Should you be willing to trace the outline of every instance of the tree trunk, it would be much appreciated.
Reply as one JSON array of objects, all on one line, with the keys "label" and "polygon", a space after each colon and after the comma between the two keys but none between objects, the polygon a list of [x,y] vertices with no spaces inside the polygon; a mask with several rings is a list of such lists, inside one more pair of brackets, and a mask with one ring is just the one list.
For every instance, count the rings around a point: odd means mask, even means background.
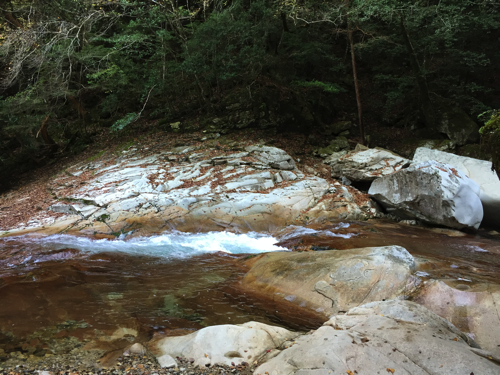
[{"label": "tree trunk", "polygon": [[408,52],[412,69],[417,81],[419,92],[420,109],[425,120],[427,128],[435,129],[436,125],[435,113],[430,98],[427,84],[424,73],[421,68],[404,23],[404,19],[401,15],[400,22],[401,32]]},{"label": "tree trunk", "polygon": [[42,138],[47,146],[51,146],[48,148],[50,149],[50,153],[52,153],[56,152],[59,147],[55,141],[51,138],[48,132],[48,121],[50,117],[50,114],[45,117],[45,118],[42,123],[41,127],[37,135],[38,138],[38,134],[41,134]]},{"label": "tree trunk", "polygon": [[360,97],[360,93],[357,75],[356,59],[355,54],[353,36],[353,32],[350,23],[349,18],[347,21],[347,33],[350,46],[352,65],[354,85],[357,104],[358,114],[358,120],[361,137],[362,141],[360,142],[364,145],[366,144],[362,112],[362,105]]},{"label": "tree trunk", "polygon": [[11,12],[5,11],[4,12],[4,18],[12,29],[23,28],[22,24],[13,16]]}]

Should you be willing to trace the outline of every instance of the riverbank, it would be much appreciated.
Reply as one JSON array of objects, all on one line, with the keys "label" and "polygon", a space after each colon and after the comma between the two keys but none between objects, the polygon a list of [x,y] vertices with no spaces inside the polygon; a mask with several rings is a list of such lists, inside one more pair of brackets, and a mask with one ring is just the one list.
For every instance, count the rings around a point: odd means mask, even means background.
[{"label": "riverbank", "polygon": [[[460,342],[456,350],[466,357],[476,348],[469,362],[490,374],[497,370],[475,356],[497,358],[500,333],[496,302],[500,295],[500,243],[497,232],[475,231],[478,220],[460,222],[464,212],[480,213],[479,188],[452,167],[434,163],[421,167],[409,167],[410,161],[382,150],[358,148],[351,154],[334,155],[323,162],[315,160],[314,168],[305,163],[297,144],[293,151],[240,139],[182,138],[182,145],[156,141],[147,144],[137,143],[70,165],[37,189],[45,189],[50,198],[26,223],[22,215],[3,223],[18,223],[2,232],[0,291],[2,295],[0,345],[6,367],[22,364],[79,367],[80,371],[123,365],[123,355],[133,343],[144,345],[155,356],[135,359],[138,371],[151,372],[157,360],[163,366],[177,358],[192,358],[201,371],[222,364],[230,367],[219,371],[246,371],[258,375],[257,364],[278,371],[277,358],[288,358],[296,338],[305,345],[300,349],[306,352],[319,343],[303,334],[308,331],[314,338],[354,313],[373,323],[374,332],[351,331],[364,344],[385,324],[394,325],[403,317],[407,325],[415,324],[406,314],[416,309],[420,318],[449,330],[449,340]],[[326,164],[361,159],[366,170],[359,178],[388,179],[397,174],[428,168],[425,172],[447,183],[443,200],[454,189],[476,195],[478,203],[468,211],[455,210],[464,200],[453,200],[446,221],[466,230],[432,228],[432,212],[407,218],[415,209],[398,208],[399,218],[385,210],[344,176],[338,180],[317,171],[329,171]],[[4,199],[7,214],[34,202],[17,191]],[[419,362],[418,368],[426,368],[425,359],[396,334],[393,345]],[[372,305],[398,312],[390,321],[373,321]],[[398,359],[390,369],[413,371]],[[366,370],[366,364],[346,366],[345,371]],[[296,370],[310,368],[311,363],[296,360]],[[250,348],[234,331],[256,342]],[[425,341],[417,329],[414,339]],[[324,371],[340,366],[334,361]],[[448,373],[455,375],[450,359]],[[324,339],[336,341],[329,333]],[[169,344],[173,340],[183,344]]]}]

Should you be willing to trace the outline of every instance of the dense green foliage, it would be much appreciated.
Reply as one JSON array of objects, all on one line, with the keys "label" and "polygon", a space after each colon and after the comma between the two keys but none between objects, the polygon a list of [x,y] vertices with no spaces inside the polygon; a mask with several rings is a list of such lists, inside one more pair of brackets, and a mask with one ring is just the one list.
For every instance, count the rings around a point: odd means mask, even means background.
[{"label": "dense green foliage", "polygon": [[[96,131],[105,127],[114,132],[124,131],[141,117],[174,121],[192,113],[207,114],[217,112],[227,104],[227,97],[245,94],[261,111],[278,98],[292,107],[307,106],[304,132],[312,124],[319,126],[341,118],[355,119],[357,115],[347,32],[351,32],[357,61],[364,115],[369,121],[395,126],[419,127],[426,124],[422,112],[422,95],[438,95],[452,100],[472,116],[500,107],[500,79],[494,68],[500,66],[500,4],[490,0],[377,0],[373,1],[353,0],[252,0],[212,1],[134,0],[9,0],[4,2],[0,52],[2,98],[0,102],[0,162],[4,166],[17,165],[19,158],[32,158],[36,164],[49,154],[63,150],[70,143],[75,151]],[[283,111],[290,107],[280,104]]]}]

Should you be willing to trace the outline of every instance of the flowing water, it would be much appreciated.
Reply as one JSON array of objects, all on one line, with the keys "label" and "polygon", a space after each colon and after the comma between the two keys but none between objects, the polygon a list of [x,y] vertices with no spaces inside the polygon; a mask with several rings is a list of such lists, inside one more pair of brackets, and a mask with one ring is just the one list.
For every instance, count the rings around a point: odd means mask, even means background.
[{"label": "flowing water", "polygon": [[313,329],[322,324],[324,317],[278,301],[266,300],[242,291],[238,286],[238,280],[247,271],[243,261],[248,255],[271,251],[306,251],[343,250],[357,247],[399,245],[404,247],[417,258],[419,276],[458,281],[465,283],[497,282],[500,271],[500,236],[484,233],[470,234],[449,230],[420,228],[380,221],[365,223],[339,223],[321,227],[289,227],[273,236],[253,233],[237,234],[224,232],[191,234],[172,232],[157,236],[95,240],[65,235],[42,237],[28,236],[0,239],[0,354],[16,351],[42,356],[48,353],[63,354],[88,342],[114,343],[146,342],[157,334],[166,335],[182,334],[210,325],[231,323],[236,324],[253,320],[297,330]]},{"label": "flowing water", "polygon": [[147,341],[157,332],[174,335],[216,324],[237,324],[253,320],[295,329],[310,329],[321,325],[321,318],[317,315],[294,311],[293,307],[277,307],[271,303],[261,301],[237,289],[238,279],[246,272],[241,261],[248,255],[263,252],[287,250],[274,244],[278,241],[271,236],[252,233],[239,235],[225,232],[194,234],[172,232],[158,236],[110,240],[94,240],[65,235],[42,237],[27,236],[0,240],[0,348],[7,352],[17,351],[45,355],[48,351],[58,354],[68,352],[87,340],[109,342],[125,338],[124,346],[129,341]]}]

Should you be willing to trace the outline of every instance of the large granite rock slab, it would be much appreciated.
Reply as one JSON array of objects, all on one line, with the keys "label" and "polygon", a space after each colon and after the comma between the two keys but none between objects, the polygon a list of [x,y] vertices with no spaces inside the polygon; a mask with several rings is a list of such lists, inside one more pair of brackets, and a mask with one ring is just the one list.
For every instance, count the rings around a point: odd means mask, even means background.
[{"label": "large granite rock slab", "polygon": [[451,166],[433,161],[427,161],[412,166],[391,175],[374,180],[368,193],[390,213],[405,219],[417,219],[425,222],[459,229],[468,228],[478,228],[483,218],[483,208],[479,197],[480,189],[478,185],[463,173],[455,169]]},{"label": "large granite rock slab", "polygon": [[498,285],[486,284],[479,284],[475,283],[470,287],[468,282],[456,282],[451,286],[441,281],[434,280],[430,280],[425,283],[423,288],[413,300],[451,322],[462,331],[467,333],[471,337],[484,349],[493,353],[500,357],[500,288]]},{"label": "large granite rock slab", "polygon": [[330,164],[332,168],[331,173],[333,177],[338,178],[345,177],[353,181],[372,181],[377,178],[392,174],[410,165],[410,160],[404,158],[387,150],[375,148],[356,152],[351,152],[331,162]]},{"label": "large granite rock slab", "polygon": [[479,196],[483,205],[484,212],[483,225],[500,228],[500,180],[492,168],[492,162],[457,155],[437,150],[432,150],[428,148],[421,147],[416,150],[412,163],[416,164],[427,161],[433,160],[450,165],[463,173],[479,185],[480,189]]},{"label": "large granite rock slab", "polygon": [[415,265],[413,257],[403,248],[398,246],[389,246],[385,247],[363,248],[350,250],[297,253],[269,253],[260,256],[257,261],[252,260],[252,267],[242,280],[243,287],[251,289],[275,298],[280,298],[323,313],[328,316],[373,301],[395,298],[409,292],[410,277]]},{"label": "large granite rock slab", "polygon": [[[112,157],[94,162],[85,162],[68,169],[50,183],[49,188],[60,203],[51,207],[54,212],[66,214],[49,225],[34,227],[28,230],[49,233],[56,233],[61,231],[91,235],[129,232],[133,230],[141,230],[145,233],[162,230],[175,229],[186,231],[230,230],[235,231],[276,231],[287,225],[323,217],[327,220],[344,218],[348,213],[352,219],[366,219],[373,216],[376,211],[370,204],[370,199],[354,189],[350,190],[348,203],[342,193],[333,194],[338,190],[324,179],[311,175],[306,175],[298,170],[292,157],[283,150],[273,147],[255,145],[236,150],[226,150],[186,146],[173,148],[167,151],[149,153],[132,149],[118,157]],[[320,202],[322,207],[315,210]]]},{"label": "large granite rock slab", "polygon": [[243,362],[252,363],[261,359],[282,345],[285,341],[295,339],[299,334],[285,329],[256,322],[249,322],[241,325],[222,325],[207,327],[186,336],[166,337],[157,342],[153,350],[157,353],[157,357],[161,358],[166,355],[174,357],[194,358],[194,364],[203,367],[217,364],[232,365],[238,365]]},{"label": "large granite rock slab", "polygon": [[345,315],[335,316],[312,334],[302,336],[296,339],[293,345],[257,368],[253,374],[286,375],[329,375],[352,374],[364,375],[383,374],[410,375],[469,375],[473,374],[492,375],[500,374],[500,365],[486,358],[491,354],[470,346],[472,342],[454,326],[422,306],[406,301],[378,301],[351,310]]}]

